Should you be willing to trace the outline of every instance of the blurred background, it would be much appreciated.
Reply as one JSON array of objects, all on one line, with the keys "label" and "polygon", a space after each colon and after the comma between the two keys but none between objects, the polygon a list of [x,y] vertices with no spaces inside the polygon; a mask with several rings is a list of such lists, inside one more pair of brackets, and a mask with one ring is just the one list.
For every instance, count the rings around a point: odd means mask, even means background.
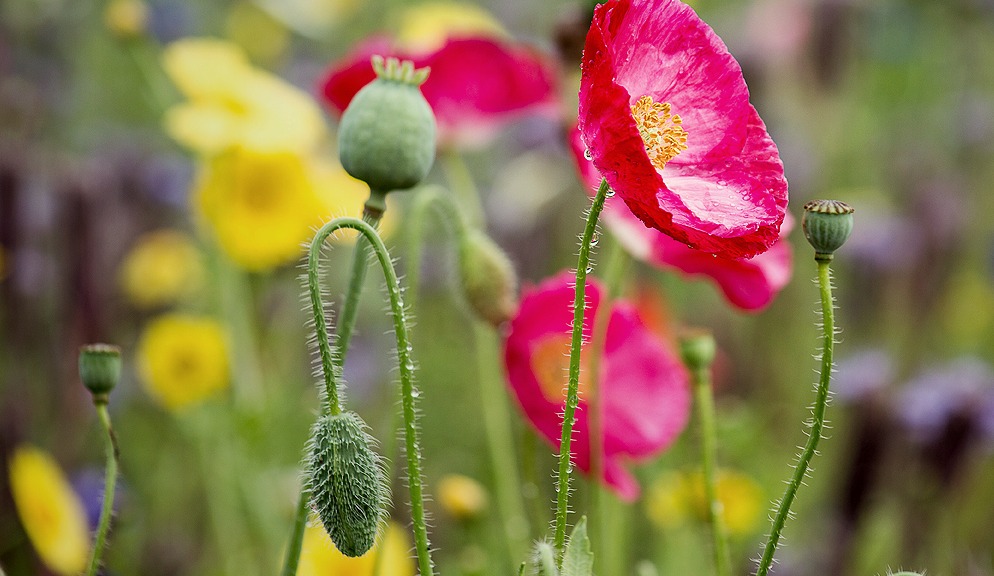
[{"label": "blurred background", "polygon": [[[122,454],[120,494],[106,562],[109,574],[272,574],[280,569],[298,492],[302,449],[318,406],[299,265],[310,229],[332,215],[358,213],[365,191],[337,168],[334,132],[338,114],[321,99],[323,77],[359,42],[376,34],[400,38],[427,6],[419,26],[442,25],[447,8],[394,0],[319,0],[196,2],[185,0],[5,0],[0,6],[0,566],[8,575],[58,573],[25,530],[11,490],[10,457],[23,445],[36,446],[55,461],[93,524],[100,504],[103,446],[98,420],[76,372],[77,349],[87,342],[120,344],[126,370],[109,403]],[[994,104],[994,3],[990,0],[696,0],[692,4],[740,61],[753,98],[782,154],[794,217],[811,198],[838,198],[856,207],[856,229],[834,263],[841,330],[830,430],[790,521],[776,574],[878,574],[900,567],[942,575],[994,576]],[[553,452],[531,429],[504,385],[499,335],[475,321],[458,290],[454,248],[443,227],[429,225],[417,299],[412,305],[432,540],[440,575],[514,574],[531,541],[545,537],[551,516]],[[729,304],[712,282],[641,263],[631,264],[628,286],[666,339],[686,325],[713,330],[720,350],[716,371],[720,461],[730,475],[726,501],[737,573],[748,574],[765,538],[766,513],[803,442],[818,341],[814,259],[795,229],[793,279],[764,310],[744,312]],[[504,39],[537,50],[555,71],[556,112],[523,114],[469,145],[450,143],[428,181],[445,184],[460,172],[474,181],[487,231],[509,255],[525,287],[573,266],[587,200],[564,134],[575,119],[578,60],[592,6],[576,1],[461,3],[489,14]],[[710,571],[707,532],[695,482],[698,442],[693,422],[670,451],[636,468],[643,495],[631,506],[606,497],[611,526],[594,532],[600,574],[702,574]],[[312,115],[321,127],[306,135],[309,163],[280,159],[260,168],[210,154],[215,116],[185,123],[177,106],[212,98],[250,109],[223,74],[236,64],[279,84],[264,100],[295,119],[272,129],[290,132]],[[378,270],[369,277],[345,371],[351,407],[362,414],[381,443],[395,435],[396,369]],[[524,515],[508,523],[497,496],[482,413],[505,413]],[[271,176],[316,193],[305,209],[281,204],[256,190],[225,200],[225,182]],[[223,39],[228,54],[206,80],[194,57],[165,59],[169,45],[188,37]],[[404,272],[410,193],[392,194],[386,240]],[[351,242],[344,238],[328,251],[327,292],[339,301],[348,281]],[[405,484],[395,480],[392,516],[401,527],[409,524]],[[311,573],[369,574],[331,559]],[[585,511],[594,487],[582,479],[572,508]],[[477,355],[497,400],[481,394]]]}]

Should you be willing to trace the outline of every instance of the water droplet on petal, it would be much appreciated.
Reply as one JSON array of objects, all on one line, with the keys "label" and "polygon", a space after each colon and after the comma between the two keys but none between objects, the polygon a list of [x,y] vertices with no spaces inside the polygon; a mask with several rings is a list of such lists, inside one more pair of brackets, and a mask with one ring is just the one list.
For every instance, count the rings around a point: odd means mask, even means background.
[{"label": "water droplet on petal", "polygon": [[588,161],[592,160],[592,153],[590,149],[589,148],[584,150],[584,156]]}]

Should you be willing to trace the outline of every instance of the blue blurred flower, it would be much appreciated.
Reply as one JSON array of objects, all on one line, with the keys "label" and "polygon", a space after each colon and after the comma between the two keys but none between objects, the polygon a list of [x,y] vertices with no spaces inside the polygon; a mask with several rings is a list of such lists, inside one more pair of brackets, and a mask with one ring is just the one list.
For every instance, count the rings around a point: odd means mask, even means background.
[{"label": "blue blurred flower", "polygon": [[973,357],[963,357],[921,373],[906,384],[896,398],[898,418],[906,427],[913,440],[923,443],[932,442],[942,434],[951,419],[966,417],[974,420],[978,430],[988,441],[994,441],[994,370],[987,362]]}]

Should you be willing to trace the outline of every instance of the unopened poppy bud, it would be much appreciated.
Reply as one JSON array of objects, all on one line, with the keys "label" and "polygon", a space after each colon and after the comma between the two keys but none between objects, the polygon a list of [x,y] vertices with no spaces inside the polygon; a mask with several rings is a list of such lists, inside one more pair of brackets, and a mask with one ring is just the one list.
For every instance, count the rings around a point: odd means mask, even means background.
[{"label": "unopened poppy bud", "polygon": [[805,236],[816,252],[816,260],[831,260],[834,252],[844,244],[852,233],[854,221],[853,213],[854,209],[844,202],[833,200],[815,200],[804,205],[804,214],[802,218],[802,227]]},{"label": "unopened poppy bud", "polygon": [[694,370],[701,370],[710,367],[715,357],[716,351],[716,346],[715,341],[711,333],[704,331],[694,331],[684,335],[680,339],[680,349],[681,357],[685,366],[689,369]]},{"label": "unopened poppy bud", "polygon": [[378,529],[384,518],[387,499],[386,479],[378,455],[371,449],[372,439],[365,430],[366,426],[360,416],[352,411],[321,416],[313,427],[309,445],[308,487],[311,495],[311,503],[336,548],[347,557],[359,557],[372,548]]},{"label": "unopened poppy bud", "polygon": [[91,344],[81,347],[79,358],[79,373],[83,384],[93,395],[95,401],[107,402],[107,396],[116,385],[120,377],[122,363],[121,359],[120,348],[116,346],[105,344]]},{"label": "unopened poppy bud", "polygon": [[484,233],[478,230],[470,230],[460,239],[459,254],[460,277],[464,293],[470,305],[476,314],[493,325],[498,326],[512,318],[517,310],[517,277],[511,262],[503,250]]},{"label": "unopened poppy bud", "polygon": [[426,177],[434,161],[436,142],[436,124],[434,114],[419,88],[428,76],[428,68],[415,70],[412,62],[374,56],[371,62],[378,77],[355,94],[342,116],[338,134],[338,142],[341,164],[350,175],[367,183],[374,192],[384,193],[413,187]]}]

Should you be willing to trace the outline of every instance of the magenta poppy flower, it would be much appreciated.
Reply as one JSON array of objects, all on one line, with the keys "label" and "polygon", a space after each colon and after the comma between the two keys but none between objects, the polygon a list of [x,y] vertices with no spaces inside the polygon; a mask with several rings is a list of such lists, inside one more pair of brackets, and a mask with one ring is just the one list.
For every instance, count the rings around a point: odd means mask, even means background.
[{"label": "magenta poppy flower", "polygon": [[[793,220],[787,212],[780,228],[780,239],[765,252],[750,258],[730,258],[696,250],[655,229],[648,228],[629,210],[623,205],[611,202],[606,204],[602,217],[617,239],[632,256],[658,267],[678,270],[689,276],[702,276],[710,278],[716,283],[730,303],[743,310],[756,311],[766,307],[789,281],[792,273],[792,249],[786,238],[793,226]],[[579,131],[575,128],[570,133],[571,149],[582,179],[590,191],[599,185],[601,177],[591,162],[585,159]]]},{"label": "magenta poppy flower", "polygon": [[[687,425],[691,401],[687,373],[673,350],[644,324],[635,307],[623,300],[613,302],[597,382],[602,398],[603,459],[603,481],[626,500],[634,500],[639,494],[639,484],[625,466],[630,462],[654,456],[667,448]],[[505,363],[509,382],[524,413],[541,436],[558,450],[561,438],[561,424],[567,376],[575,277],[569,273],[562,273],[523,293],[518,315],[511,322],[505,345]],[[589,410],[583,396],[590,373],[581,367],[580,386],[581,393],[571,447],[573,460],[582,471],[590,472],[590,453]],[[593,322],[602,294],[602,288],[596,281],[587,284],[584,335],[589,340]],[[584,364],[589,361],[585,354],[580,356]]]},{"label": "magenta poppy flower", "polygon": [[699,250],[732,258],[748,257],[764,252],[778,239],[787,204],[787,185],[778,151],[750,100],[740,68],[719,37],[686,5],[676,0],[611,0],[596,8],[584,48],[579,104],[579,128],[593,164],[641,222]]},{"label": "magenta poppy flower", "polygon": [[375,37],[358,45],[352,53],[333,65],[322,83],[322,92],[327,102],[340,113],[345,109],[356,92],[375,77],[370,61],[372,55],[377,54],[412,60],[417,68],[430,67],[431,71],[421,90],[434,111],[438,124],[440,142],[444,145],[474,146],[484,143],[504,124],[526,114],[554,116],[558,113],[558,94],[555,68],[550,60],[533,50],[496,39],[481,37],[451,37],[438,49],[423,53],[410,53],[395,49],[387,37]]}]

